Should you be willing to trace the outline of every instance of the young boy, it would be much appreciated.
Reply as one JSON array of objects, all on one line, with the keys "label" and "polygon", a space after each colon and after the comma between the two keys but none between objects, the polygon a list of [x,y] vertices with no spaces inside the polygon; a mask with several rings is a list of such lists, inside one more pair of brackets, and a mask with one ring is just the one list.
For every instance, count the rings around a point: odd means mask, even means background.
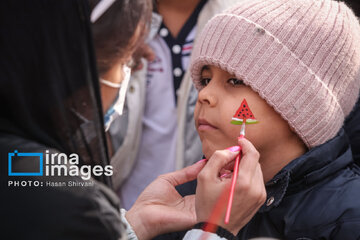
[{"label": "young boy", "polygon": [[360,239],[360,169],[353,161],[347,137],[342,128],[344,120],[351,112],[359,95],[360,80],[359,76],[360,58],[360,27],[358,21],[352,12],[344,3],[328,0],[315,1],[305,0],[247,0],[235,7],[212,18],[205,27],[193,51],[191,67],[193,81],[199,93],[194,115],[197,129],[201,139],[205,156],[209,158],[217,149],[223,149],[236,144],[240,126],[230,124],[231,118],[244,98],[245,99],[259,123],[246,126],[246,138],[251,141],[260,154],[260,160],[267,192],[267,201],[247,225],[241,229],[238,236],[241,240],[256,237],[273,237],[283,239]]}]

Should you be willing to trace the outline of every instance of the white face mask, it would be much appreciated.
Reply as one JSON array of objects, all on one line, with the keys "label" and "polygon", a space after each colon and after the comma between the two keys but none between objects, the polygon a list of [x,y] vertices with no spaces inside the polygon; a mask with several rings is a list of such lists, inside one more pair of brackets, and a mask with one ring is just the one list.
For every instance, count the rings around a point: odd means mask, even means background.
[{"label": "white face mask", "polygon": [[[119,88],[119,92],[117,97],[114,102],[104,115],[104,119],[105,131],[109,129],[112,121],[118,116],[122,115],[125,101],[125,98],[131,74],[131,70],[128,66],[124,65],[123,70],[125,76],[122,82],[118,84],[102,79],[100,79],[100,82],[110,87],[115,88]],[[95,7],[92,12],[90,18],[91,22],[93,23],[97,21],[112,5],[116,0],[101,0]]]},{"label": "white face mask", "polygon": [[107,111],[104,116],[104,120],[105,130],[106,132],[108,130],[113,120],[117,117],[121,115],[122,115],[123,111],[128,84],[131,76],[131,68],[125,65],[124,65],[123,69],[124,77],[123,81],[119,84],[114,83],[100,78],[100,82],[103,84],[113,88],[119,88],[119,92],[117,97],[114,102]]}]

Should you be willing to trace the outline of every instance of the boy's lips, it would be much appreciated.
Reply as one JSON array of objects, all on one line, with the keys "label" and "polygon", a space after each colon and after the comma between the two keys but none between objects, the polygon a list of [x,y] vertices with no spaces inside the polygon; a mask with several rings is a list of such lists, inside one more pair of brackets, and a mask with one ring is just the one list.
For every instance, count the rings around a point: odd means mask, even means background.
[{"label": "boy's lips", "polygon": [[199,118],[197,122],[197,127],[199,131],[211,130],[216,129],[218,128],[216,127],[210,123],[205,119],[201,118]]}]

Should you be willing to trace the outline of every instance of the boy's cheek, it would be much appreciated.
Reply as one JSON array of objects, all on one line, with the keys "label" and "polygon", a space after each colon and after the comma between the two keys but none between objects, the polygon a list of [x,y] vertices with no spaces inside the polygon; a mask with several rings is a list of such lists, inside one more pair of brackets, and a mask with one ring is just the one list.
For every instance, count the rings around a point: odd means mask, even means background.
[{"label": "boy's cheek", "polygon": [[198,99],[195,105],[194,114],[194,120],[197,121],[199,113],[200,105],[199,107],[199,102]]},{"label": "boy's cheek", "polygon": [[225,132],[228,144],[232,144],[237,145],[237,140],[240,135],[241,125],[234,125],[230,123],[230,121],[229,120],[229,125],[226,130]]},{"label": "boy's cheek", "polygon": [[222,150],[226,148],[228,148],[223,146],[222,145],[223,139],[217,138],[210,138],[209,136],[205,137],[201,137],[201,135],[200,135],[202,143],[202,149],[203,153],[208,160],[213,154],[216,150]]},{"label": "boy's cheek", "polygon": [[238,145],[237,140],[238,135],[234,138],[230,139],[223,136],[213,136],[215,137],[203,136],[200,132],[200,139],[202,143],[202,150],[207,159],[212,156],[213,153],[217,150],[223,150],[228,148],[234,146]]}]

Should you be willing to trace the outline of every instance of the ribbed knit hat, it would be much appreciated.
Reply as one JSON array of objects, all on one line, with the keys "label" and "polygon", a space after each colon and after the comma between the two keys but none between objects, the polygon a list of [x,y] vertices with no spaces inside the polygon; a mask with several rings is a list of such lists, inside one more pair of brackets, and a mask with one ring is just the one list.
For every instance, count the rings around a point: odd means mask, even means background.
[{"label": "ribbed knit hat", "polygon": [[359,73],[360,61],[360,28],[358,20],[350,9],[343,3],[330,0],[246,0],[240,2],[237,6],[213,17],[207,24],[197,40],[192,54],[191,73],[196,88],[200,89],[199,81],[201,70],[204,65],[214,65],[232,74],[241,79],[271,105],[291,126],[309,148],[319,145],[334,137],[342,127],[345,117],[351,112],[359,95],[360,79]]}]

